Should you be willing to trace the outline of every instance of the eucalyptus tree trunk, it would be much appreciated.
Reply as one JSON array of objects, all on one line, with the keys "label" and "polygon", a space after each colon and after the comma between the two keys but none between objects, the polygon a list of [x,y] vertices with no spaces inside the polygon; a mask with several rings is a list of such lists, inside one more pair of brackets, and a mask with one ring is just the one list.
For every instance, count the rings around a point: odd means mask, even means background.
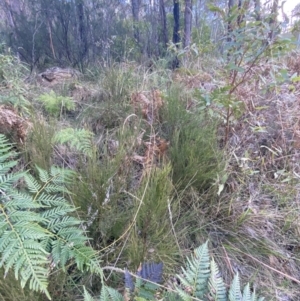
[{"label": "eucalyptus tree trunk", "polygon": [[131,0],[132,9],[132,13],[134,24],[134,37],[136,40],[138,44],[139,42],[139,31],[138,26],[139,18],[140,4],[140,0]]},{"label": "eucalyptus tree trunk", "polygon": [[86,24],[85,20],[84,5],[83,0],[77,0],[76,2],[76,6],[78,21],[77,25],[78,29],[78,56],[79,64],[82,66],[83,61],[88,51],[87,32]]},{"label": "eucalyptus tree trunk", "polygon": [[[180,1],[178,0],[173,0],[173,15],[174,19],[173,36],[173,42],[176,46],[176,48],[179,48],[180,38]],[[172,61],[171,66],[172,69],[174,69],[178,68],[180,64],[179,59],[177,55],[176,54]]]},{"label": "eucalyptus tree trunk", "polygon": [[17,40],[17,28],[15,18],[15,14],[17,13],[16,9],[9,0],[5,0],[2,4],[3,5],[3,9],[5,13],[6,17],[6,19],[10,27],[15,40]]},{"label": "eucalyptus tree trunk", "polygon": [[178,44],[180,41],[180,4],[179,0],[173,0],[173,13],[174,19],[173,36],[173,44],[174,42],[177,46],[178,48]]},{"label": "eucalyptus tree trunk", "polygon": [[184,36],[183,47],[185,48],[190,46],[191,40],[192,21],[192,0],[185,0],[185,4],[184,23]]},{"label": "eucalyptus tree trunk", "polygon": [[163,45],[163,48],[167,48],[168,38],[167,23],[165,7],[164,2],[164,0],[159,0],[159,12],[160,16],[161,30],[160,39]]}]

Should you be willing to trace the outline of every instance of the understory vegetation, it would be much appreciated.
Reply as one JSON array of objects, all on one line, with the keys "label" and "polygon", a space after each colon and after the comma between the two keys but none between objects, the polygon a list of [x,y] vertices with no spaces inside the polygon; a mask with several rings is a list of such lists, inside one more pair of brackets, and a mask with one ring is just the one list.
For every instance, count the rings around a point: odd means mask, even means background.
[{"label": "understory vegetation", "polygon": [[[1,300],[45,300],[46,296],[59,300],[93,300],[92,296],[105,300],[209,300],[219,291],[212,285],[220,285],[220,300],[226,300],[234,289],[236,296],[228,300],[243,300],[237,297],[241,289],[237,274],[243,283],[252,282],[258,293],[270,300],[276,300],[276,294],[296,299],[299,283],[299,266],[298,237],[299,233],[298,174],[296,136],[282,141],[280,134],[293,135],[285,112],[281,112],[281,123],[273,126],[276,107],[285,104],[280,99],[282,91],[293,98],[297,90],[297,82],[276,84],[276,89],[261,91],[271,99],[262,99],[251,90],[256,81],[244,83],[232,98],[233,105],[240,107],[236,116],[232,115],[229,125],[228,142],[224,142],[227,128],[224,106],[223,71],[218,71],[216,62],[214,71],[217,77],[213,81],[199,59],[197,69],[183,67],[174,72],[158,67],[152,71],[132,63],[111,66],[103,69],[93,80],[83,79],[45,87],[20,82],[25,67],[18,62],[19,74],[15,78],[3,67],[5,76],[2,82],[1,131],[7,138],[1,137],[1,231],[0,245],[2,256],[3,278],[0,284]],[[205,246],[205,259],[196,253],[188,263],[188,272],[182,272],[180,268],[199,246]],[[205,278],[203,289],[193,286],[191,277]],[[195,83],[202,85],[207,80],[212,87],[211,92],[194,88]],[[147,286],[148,273],[153,276],[158,273],[160,281]],[[286,55],[281,64],[294,68],[290,55]],[[135,289],[126,284],[126,275],[132,275]],[[245,300],[254,300],[248,287],[244,290]],[[7,55],[2,55],[2,67],[9,62]],[[143,264],[147,275],[141,279],[137,271],[143,271]],[[221,279],[233,288],[227,290]],[[82,249],[85,257],[81,257],[77,252]],[[162,263],[158,270],[151,265]],[[268,126],[275,133],[270,137]],[[197,272],[200,263],[206,265]],[[28,263],[32,264],[32,270],[28,271]]]},{"label": "understory vegetation", "polygon": [[[218,14],[230,34],[222,43],[213,43],[209,36],[210,26],[203,24],[201,34],[194,30],[191,37],[197,42],[186,47],[171,42],[163,51],[158,47],[154,55],[143,59],[139,46],[146,42],[147,29],[134,23],[132,29],[139,38],[139,45],[133,45],[137,38],[122,42],[119,36],[115,36],[114,53],[109,59],[86,61],[86,54],[77,49],[73,56],[78,69],[54,67],[36,75],[33,68],[42,66],[42,43],[38,45],[39,65],[33,65],[29,46],[23,49],[27,64],[14,55],[6,45],[0,46],[0,301],[56,300],[115,301],[175,300],[184,301],[260,301],[265,300],[300,301],[300,181],[299,151],[300,147],[300,63],[295,37],[298,29],[282,34],[270,20],[259,22],[256,15],[232,6],[227,15],[219,7],[210,5],[210,13]],[[69,57],[59,42],[60,26],[55,27],[54,48],[61,51],[65,60]],[[116,24],[129,31],[126,21]],[[76,46],[75,30],[70,41]],[[122,58],[116,55],[122,44]],[[101,51],[94,47],[93,58]],[[43,1],[45,15],[49,6]],[[147,39],[150,51],[154,47]]]}]

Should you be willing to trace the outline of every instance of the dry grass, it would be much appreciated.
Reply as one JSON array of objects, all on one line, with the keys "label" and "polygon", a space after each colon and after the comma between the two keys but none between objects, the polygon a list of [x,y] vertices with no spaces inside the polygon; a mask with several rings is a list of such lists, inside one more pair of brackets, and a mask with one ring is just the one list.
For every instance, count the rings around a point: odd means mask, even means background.
[{"label": "dry grass", "polygon": [[[299,108],[300,102],[298,85],[291,82],[284,82],[265,89],[270,81],[270,74],[266,74],[264,79],[266,84],[261,85],[261,89],[255,89],[254,83],[247,83],[237,89],[236,94],[246,105],[246,109],[242,117],[233,125],[228,147],[228,152],[231,158],[228,171],[230,175],[227,185],[227,190],[223,195],[224,199],[230,198],[233,217],[237,224],[238,237],[244,237],[242,241],[235,240],[231,241],[226,239],[223,245],[227,251],[227,255],[233,270],[238,270],[246,277],[255,277],[257,282],[263,285],[264,294],[272,300],[299,300],[300,270],[299,265],[300,257],[299,246],[300,213],[299,190]],[[293,63],[289,56],[288,63],[290,76],[296,71],[298,62]],[[280,67],[285,68],[285,60]]]},{"label": "dry grass", "polygon": [[[98,210],[90,230],[96,248],[103,251],[104,264],[116,264],[120,267],[133,265],[134,260],[151,259],[154,255],[149,250],[154,250],[155,258],[169,258],[168,271],[178,269],[172,265],[176,260],[179,266],[182,262],[182,255],[186,255],[209,238],[213,254],[227,283],[231,281],[234,274],[239,271],[244,283],[249,281],[255,283],[261,294],[269,300],[288,301],[299,301],[300,273],[300,185],[299,181],[300,173],[299,159],[300,151],[300,84],[289,81],[274,82],[272,75],[287,65],[289,77],[300,69],[295,54],[277,64],[276,70],[272,63],[255,67],[251,74],[252,80],[246,81],[235,90],[233,99],[242,103],[239,113],[230,119],[230,131],[227,145],[223,145],[225,129],[224,122],[225,109],[220,104],[212,101],[203,105],[204,95],[211,95],[227,83],[221,65],[216,60],[204,66],[199,62],[189,65],[173,74],[169,71],[157,68],[151,72],[133,64],[116,66],[99,75],[98,79],[87,83],[75,83],[55,89],[75,99],[77,104],[76,112],[71,116],[65,116],[60,122],[59,127],[72,125],[91,129],[95,132],[97,150],[91,162],[82,157],[77,171],[80,175],[73,188],[79,197],[73,199],[76,205],[81,206],[81,215],[87,219]],[[184,154],[172,161],[172,151],[192,148],[197,142],[199,150],[191,153],[205,155],[199,151],[207,148],[209,161],[214,156],[222,160],[226,159],[224,171],[215,172],[203,189],[203,178],[198,186],[193,185],[193,173],[188,175],[183,186],[179,186],[182,169],[177,172],[178,180],[172,172],[179,159],[186,166]],[[204,142],[211,141],[206,137],[200,141],[188,137],[195,132],[201,134],[215,119],[219,120],[219,144],[212,145],[216,154],[211,155],[212,151]],[[173,126],[181,130],[200,114],[205,120],[201,122],[195,119],[196,125],[178,145],[174,145],[177,140],[172,136]],[[167,167],[171,170],[162,180],[171,187],[153,199],[154,193],[159,193],[159,181],[153,174],[161,172]],[[160,244],[162,236],[165,240],[169,234],[172,246],[165,247]],[[156,207],[164,205],[159,214],[156,218],[154,205],[161,198]],[[150,207],[140,209],[141,203],[135,204],[135,200],[142,200]],[[41,131],[35,135],[39,143],[46,134]],[[133,215],[139,224],[129,227]],[[159,233],[162,220],[167,233]],[[176,206],[168,207],[167,199],[173,200]],[[168,250],[172,247],[175,255],[169,256]],[[149,230],[145,221],[154,226]],[[51,145],[47,145],[47,152],[51,152]],[[152,190],[145,189],[149,182]],[[33,142],[41,150],[37,142]],[[140,211],[143,215],[137,216]],[[177,97],[176,102],[171,103]]]}]

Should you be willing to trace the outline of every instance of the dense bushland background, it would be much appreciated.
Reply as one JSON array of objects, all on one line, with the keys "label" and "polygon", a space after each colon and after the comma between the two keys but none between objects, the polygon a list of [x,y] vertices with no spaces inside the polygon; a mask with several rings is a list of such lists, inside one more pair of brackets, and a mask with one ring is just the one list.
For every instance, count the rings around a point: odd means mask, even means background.
[{"label": "dense bushland background", "polygon": [[[285,11],[283,1],[248,1],[112,0],[5,0],[0,3],[0,134],[6,135],[0,139],[0,253],[0,300],[46,300],[51,296],[53,300],[92,300],[92,296],[105,300],[119,300],[116,291],[110,295],[108,286],[124,294],[124,300],[179,300],[163,294],[179,287],[196,300],[215,300],[212,291],[198,295],[184,282],[182,268],[195,249],[206,254],[204,259],[207,279],[209,262],[204,246],[210,250],[212,275],[221,275],[227,289],[237,273],[243,283],[252,283],[254,288],[268,300],[300,301],[300,206],[299,193],[300,101],[299,4],[289,17]],[[155,295],[130,296],[124,285],[125,268],[133,274],[148,262],[163,263],[163,274]],[[11,232],[18,233],[18,253],[13,251],[15,238]],[[19,242],[31,238],[31,246]],[[34,264],[30,275],[27,262]],[[243,300],[236,294],[231,300]]]}]

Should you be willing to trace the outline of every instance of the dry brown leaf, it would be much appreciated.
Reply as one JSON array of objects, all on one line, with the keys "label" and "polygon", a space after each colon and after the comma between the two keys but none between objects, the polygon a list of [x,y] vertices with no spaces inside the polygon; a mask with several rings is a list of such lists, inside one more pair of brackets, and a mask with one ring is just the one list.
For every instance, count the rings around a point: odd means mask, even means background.
[{"label": "dry brown leaf", "polygon": [[24,120],[24,119],[20,117],[16,111],[11,107],[3,105],[1,105],[0,108],[0,133],[13,135],[13,139],[15,139],[17,143],[22,143],[25,141],[26,133],[26,129],[28,125]]},{"label": "dry brown leaf", "polygon": [[156,110],[160,109],[163,105],[163,102],[162,95],[161,91],[160,91],[156,89],[157,90],[154,90],[152,94],[153,100],[153,105],[155,109]]},{"label": "dry brown leaf", "polygon": [[141,112],[144,119],[146,119],[151,125],[158,117],[158,110],[163,106],[163,102],[162,98],[161,93],[159,90],[155,90],[148,96],[146,96],[144,92],[137,92],[132,94],[131,97],[131,102],[133,106],[135,112],[140,111]]}]

